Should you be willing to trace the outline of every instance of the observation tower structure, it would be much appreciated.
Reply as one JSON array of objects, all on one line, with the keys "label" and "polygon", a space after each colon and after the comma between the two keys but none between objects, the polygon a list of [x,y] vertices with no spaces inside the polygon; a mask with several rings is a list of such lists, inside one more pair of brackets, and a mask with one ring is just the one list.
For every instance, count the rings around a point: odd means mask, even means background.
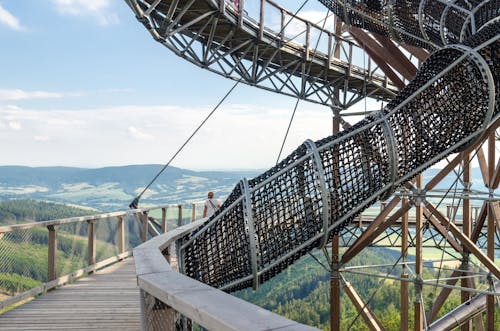
[{"label": "observation tower structure", "polygon": [[[230,292],[249,287],[257,288],[303,256],[319,250],[324,253],[331,279],[331,330],[342,330],[340,299],[342,289],[348,295],[364,322],[373,330],[385,330],[384,325],[370,308],[370,298],[362,298],[349,281],[349,275],[356,274],[400,282],[400,330],[446,330],[458,327],[464,330],[494,329],[495,303],[499,295],[500,266],[495,262],[500,224],[499,195],[495,192],[500,182],[500,164],[496,150],[499,109],[500,65],[500,5],[497,0],[475,1],[423,0],[419,1],[319,0],[324,6],[325,20],[315,23],[301,16],[300,9],[292,11],[270,0],[251,1],[201,0],[126,0],[138,19],[156,40],[177,55],[200,67],[241,83],[323,105],[333,112],[333,135],[317,141],[308,140],[275,166],[254,179],[242,179],[216,214],[179,235],[161,253],[174,258],[180,273],[215,288]],[[389,266],[349,266],[349,262],[364,249],[372,246],[388,246],[399,249],[400,257]],[[355,113],[366,117],[354,125],[349,122],[350,108],[367,97],[387,102],[381,110]],[[161,318],[183,319],[175,312],[187,315],[188,309],[172,306],[173,301],[164,303],[175,311],[165,315],[151,315],[152,325],[162,325]],[[460,291],[462,305],[443,311],[444,303],[453,290]],[[143,296],[153,310],[159,299],[145,289],[157,286],[144,280]],[[422,172],[443,159],[447,164],[430,178],[424,178]],[[483,180],[482,185],[472,182],[472,160],[479,165]],[[206,315],[190,314],[190,319],[208,328],[214,325]],[[426,288],[439,289],[430,305],[425,300]],[[426,262],[428,252],[436,249],[442,252],[441,258]],[[437,278],[426,279],[426,269],[438,269]],[[380,211],[371,217],[362,216],[378,203]],[[444,255],[451,257],[455,263],[444,265]],[[454,180],[438,187],[451,173]]]}]

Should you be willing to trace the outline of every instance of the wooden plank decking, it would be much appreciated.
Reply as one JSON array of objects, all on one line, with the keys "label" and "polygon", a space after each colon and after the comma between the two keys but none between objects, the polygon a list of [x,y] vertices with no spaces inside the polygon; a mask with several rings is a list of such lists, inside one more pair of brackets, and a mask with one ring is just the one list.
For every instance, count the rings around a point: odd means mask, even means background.
[{"label": "wooden plank decking", "polygon": [[34,300],[6,313],[0,315],[0,331],[19,330],[140,330],[140,317],[139,290],[137,286],[134,262],[133,258],[129,258],[112,266],[99,271],[94,274],[79,280],[74,283],[52,291],[39,297]]}]

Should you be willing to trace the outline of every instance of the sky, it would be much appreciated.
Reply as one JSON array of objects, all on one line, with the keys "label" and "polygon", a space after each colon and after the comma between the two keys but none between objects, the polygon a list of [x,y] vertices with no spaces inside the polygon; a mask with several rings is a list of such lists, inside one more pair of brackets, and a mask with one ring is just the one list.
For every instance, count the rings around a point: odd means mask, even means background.
[{"label": "sky", "polygon": [[[134,164],[165,164],[198,125],[229,90],[235,82],[198,67],[180,58],[153,39],[123,0],[0,0],[0,40],[2,47],[0,58],[0,165],[101,167]],[[174,166],[197,170],[220,169],[265,169],[275,164],[296,100],[246,85],[240,84],[174,161]],[[332,114],[328,107],[316,105],[304,101],[299,103],[282,158],[307,139],[318,139],[330,135]],[[317,5],[306,13],[313,17],[320,17],[323,9]],[[295,0],[278,1],[289,6],[289,11],[295,11],[299,5]]]}]

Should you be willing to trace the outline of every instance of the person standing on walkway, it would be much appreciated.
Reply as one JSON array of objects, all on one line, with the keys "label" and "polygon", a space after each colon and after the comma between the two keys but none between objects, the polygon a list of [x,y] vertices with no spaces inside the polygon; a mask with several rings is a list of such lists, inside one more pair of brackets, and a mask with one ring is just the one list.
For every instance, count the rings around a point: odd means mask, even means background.
[{"label": "person standing on walkway", "polygon": [[220,207],[221,206],[218,200],[214,198],[214,193],[210,191],[207,195],[207,200],[206,198],[203,213],[203,217],[209,217],[213,215]]}]

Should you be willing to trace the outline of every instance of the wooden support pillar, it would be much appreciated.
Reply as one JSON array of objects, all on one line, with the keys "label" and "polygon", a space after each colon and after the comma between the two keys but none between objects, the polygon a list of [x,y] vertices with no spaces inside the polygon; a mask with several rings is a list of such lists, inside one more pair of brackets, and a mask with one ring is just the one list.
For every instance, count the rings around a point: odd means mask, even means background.
[{"label": "wooden support pillar", "polygon": [[[405,331],[409,330],[409,298],[408,281],[400,281],[400,330]],[[407,210],[402,216],[401,237],[401,250],[403,265],[402,264],[401,278],[408,279],[409,277],[407,266],[405,263],[407,261],[408,251],[408,219],[409,219]],[[402,203],[403,210],[408,204],[408,200],[405,198],[403,198]]]},{"label": "wooden support pillar", "polygon": [[[423,237],[422,239],[423,227],[423,216],[422,197],[416,197],[415,200],[416,220],[415,218],[416,240],[416,261],[415,265],[416,279],[415,281],[416,291],[415,290],[416,295],[414,305],[414,330],[419,331],[423,330],[423,305],[421,301],[421,294],[422,286],[421,282],[422,278],[422,271],[423,267],[422,258],[422,245]],[[423,186],[423,178],[422,174],[417,176],[416,182],[417,186],[420,192]]]},{"label": "wooden support pillar", "polygon": [[117,233],[117,239],[118,253],[120,254],[125,252],[125,224],[124,220],[122,216],[118,216]]},{"label": "wooden support pillar", "polygon": [[95,226],[96,220],[88,220],[88,265],[92,265],[96,263],[96,235]]},{"label": "wooden support pillar", "polygon": [[[341,296],[340,289],[341,287],[339,270],[340,266],[339,247],[339,236],[335,235],[332,239],[332,244],[330,274],[330,330],[340,330],[340,318],[341,314],[340,305],[341,301],[340,294]],[[334,110],[334,114],[332,122],[332,130],[333,134],[337,134],[340,130],[340,114]],[[338,162],[338,158],[335,158],[334,164],[336,175],[340,176],[339,173]],[[337,51],[333,53],[338,56]],[[336,92],[338,96],[338,91],[336,91]]]},{"label": "wooden support pillar", "polygon": [[339,258],[339,236],[335,235],[332,240],[332,261],[330,279],[330,330],[340,330],[340,317],[341,313],[340,308],[340,282],[339,265],[340,267]]},{"label": "wooden support pillar", "polygon": [[[471,230],[472,226],[471,221],[471,206],[469,198],[465,197],[463,200],[462,227],[463,233],[465,237],[471,238]],[[471,177],[471,173],[470,160],[471,158],[469,153],[465,153],[463,157],[463,179],[465,187],[464,190],[468,194],[470,191]],[[462,270],[469,270],[469,252],[466,246],[462,245]],[[461,331],[472,331],[472,320],[469,320],[461,326]],[[470,300],[471,296],[469,292],[465,291],[461,291],[461,302],[464,303]],[[469,279],[463,278],[461,281],[461,286],[465,288],[465,287],[469,287]],[[468,276],[467,271],[461,274],[464,276]]]},{"label": "wooden support pillar", "polygon": [[143,213],[139,215],[140,220],[142,221],[142,225],[141,238],[142,242],[146,242],[148,237],[148,212],[144,211]]},{"label": "wooden support pillar", "polygon": [[192,203],[192,209],[191,222],[194,222],[196,218],[196,204],[194,203]]},{"label": "wooden support pillar", "polygon": [[[487,230],[487,257],[492,261],[494,261],[495,251],[495,220],[493,208],[493,204],[490,202],[488,207]],[[488,137],[488,179],[492,179],[494,175],[495,163],[495,131]],[[495,300],[495,296],[489,295],[487,297],[487,330],[494,330],[495,326],[494,325]],[[489,180],[487,183],[489,184]]]},{"label": "wooden support pillar", "polygon": [[167,212],[167,207],[163,207],[165,208],[162,208],[162,222],[161,229],[162,233],[168,232],[167,231],[167,222],[166,218]]},{"label": "wooden support pillar", "polygon": [[182,226],[183,221],[182,216],[182,205],[180,204],[178,204],[178,220],[177,224],[179,227]]},{"label": "wooden support pillar", "polygon": [[51,225],[47,227],[49,232],[48,233],[48,274],[47,276],[49,281],[53,280],[57,278],[57,234],[55,226]]}]

